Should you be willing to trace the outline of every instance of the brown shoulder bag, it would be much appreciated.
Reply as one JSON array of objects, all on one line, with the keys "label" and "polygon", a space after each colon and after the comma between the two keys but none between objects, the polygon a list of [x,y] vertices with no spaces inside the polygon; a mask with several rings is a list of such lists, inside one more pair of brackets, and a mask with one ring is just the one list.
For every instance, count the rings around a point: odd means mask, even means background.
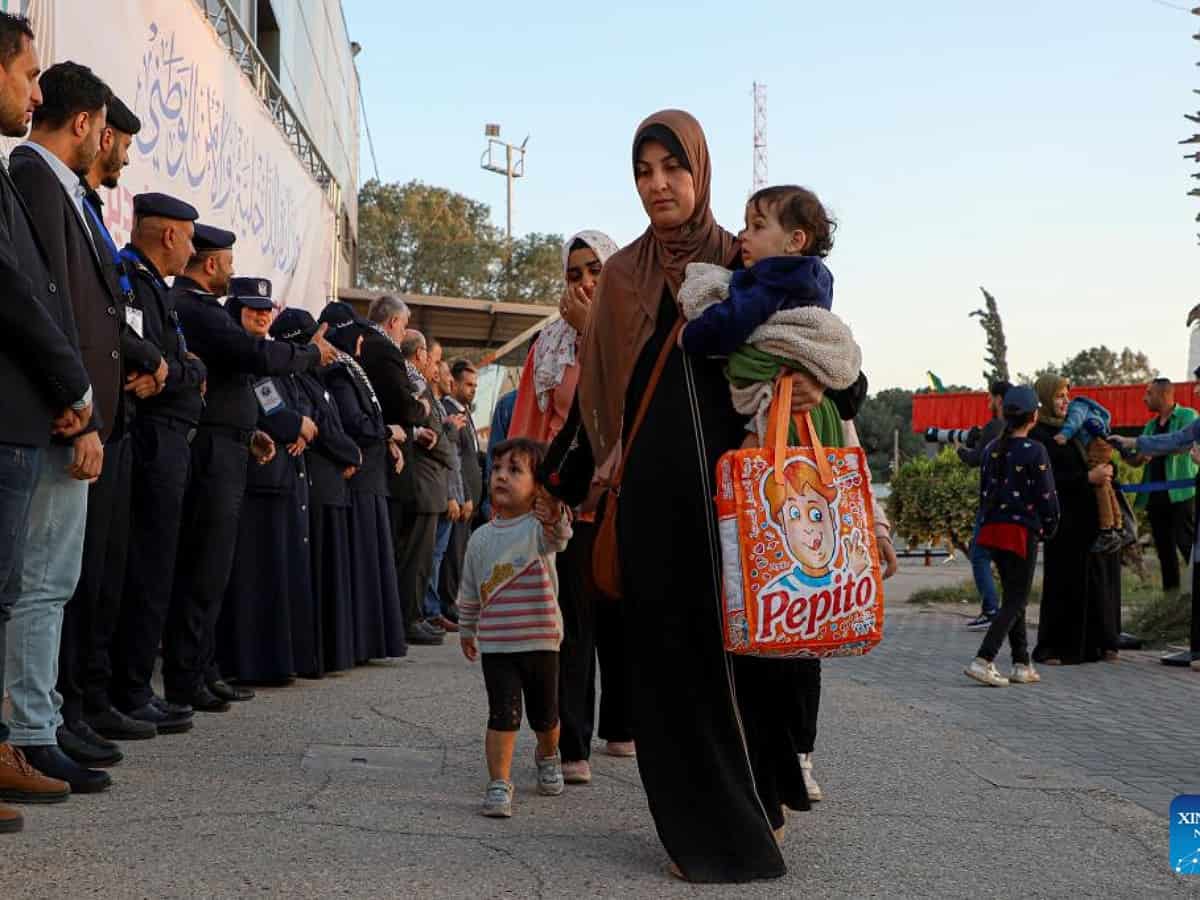
[{"label": "brown shoulder bag", "polygon": [[621,460],[605,489],[603,500],[603,516],[597,531],[593,547],[592,566],[593,580],[600,592],[612,599],[620,599],[622,595],[622,579],[617,536],[617,510],[623,473],[635,439],[641,427],[670,355],[676,344],[678,335],[685,321],[681,318],[671,330],[659,354],[628,435],[621,447]]}]

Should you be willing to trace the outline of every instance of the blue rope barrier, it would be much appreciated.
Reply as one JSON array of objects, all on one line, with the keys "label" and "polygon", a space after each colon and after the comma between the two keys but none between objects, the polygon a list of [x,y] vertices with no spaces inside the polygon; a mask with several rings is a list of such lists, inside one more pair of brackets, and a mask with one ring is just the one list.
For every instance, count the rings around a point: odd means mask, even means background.
[{"label": "blue rope barrier", "polygon": [[1161,481],[1138,484],[1129,484],[1120,486],[1122,491],[1128,493],[1146,493],[1195,487],[1195,482],[1189,478],[1183,480]]}]

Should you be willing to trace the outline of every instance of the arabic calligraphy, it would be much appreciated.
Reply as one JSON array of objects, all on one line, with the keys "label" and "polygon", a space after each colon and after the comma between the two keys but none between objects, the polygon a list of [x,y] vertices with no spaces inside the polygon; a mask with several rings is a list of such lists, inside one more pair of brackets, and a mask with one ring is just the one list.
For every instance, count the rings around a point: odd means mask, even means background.
[{"label": "arabic calligraphy", "polygon": [[137,150],[149,160],[154,170],[205,196],[209,210],[229,213],[240,240],[251,239],[279,273],[292,274],[297,269],[302,245],[300,200],[258,133],[238,120],[239,108],[228,101],[222,80],[209,80],[199,64],[176,52],[176,33],[161,31],[157,23],[151,23],[138,77],[135,108],[144,125],[135,139]]}]

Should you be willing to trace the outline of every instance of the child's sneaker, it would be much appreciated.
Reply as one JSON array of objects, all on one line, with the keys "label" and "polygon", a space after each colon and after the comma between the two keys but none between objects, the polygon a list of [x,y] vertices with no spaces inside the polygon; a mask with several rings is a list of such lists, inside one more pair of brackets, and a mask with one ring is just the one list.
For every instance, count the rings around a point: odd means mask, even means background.
[{"label": "child's sneaker", "polygon": [[489,783],[481,810],[481,814],[488,817],[512,817],[513,784],[504,780],[498,779]]},{"label": "child's sneaker", "polygon": [[535,758],[538,774],[538,792],[543,795],[550,796],[562,795],[564,789],[564,780],[560,755],[557,751],[552,757],[542,758],[535,753]]},{"label": "child's sneaker", "polygon": [[1035,684],[1041,681],[1040,675],[1031,664],[1015,664],[1009,677],[1009,682],[1017,684]]},{"label": "child's sneaker", "polygon": [[799,758],[804,784],[810,801],[815,802],[820,802],[823,798],[823,793],[821,787],[816,781],[812,773],[813,765],[810,753],[800,753]]},{"label": "child's sneaker", "polygon": [[977,657],[964,671],[966,676],[989,686],[1000,687],[1009,685],[1009,680],[1001,675],[993,663],[981,657]]}]

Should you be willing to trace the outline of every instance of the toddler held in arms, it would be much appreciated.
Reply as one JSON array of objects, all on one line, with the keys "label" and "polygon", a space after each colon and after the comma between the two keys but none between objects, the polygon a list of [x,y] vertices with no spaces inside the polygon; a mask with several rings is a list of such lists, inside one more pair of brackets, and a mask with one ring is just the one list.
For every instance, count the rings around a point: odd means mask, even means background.
[{"label": "toddler held in arms", "polygon": [[485,743],[489,780],[481,813],[489,817],[511,817],[514,787],[511,778],[512,758],[525,700],[528,722],[537,736],[536,764],[538,793],[553,796],[563,793],[564,783],[559,752],[558,669],[563,623],[558,603],[558,584],[554,555],[565,548],[571,535],[569,510],[550,496],[535,482],[535,473],[545,457],[545,445],[522,437],[500,443],[494,448],[489,497],[496,517],[473,533],[468,544],[458,598],[461,649],[472,663],[480,656],[488,699],[489,715]]},{"label": "toddler held in arms", "polygon": [[692,354],[729,357],[726,369],[736,410],[752,417],[744,447],[763,446],[768,410],[776,379],[786,371],[804,371],[828,389],[844,390],[857,382],[861,366],[861,352],[848,326],[831,312],[833,276],[822,260],[831,250],[835,223],[814,193],[796,185],[763,188],[748,199],[745,211],[745,227],[739,236],[743,269],[732,271],[707,263],[690,263],[678,297],[687,322],[679,336],[680,347]]},{"label": "toddler held in arms", "polygon": [[[1083,397],[1070,400],[1063,426],[1053,439],[1061,446],[1073,438],[1078,438],[1084,447],[1089,470],[1111,464],[1115,446],[1109,441],[1111,418],[1109,411],[1096,401]],[[1121,548],[1123,518],[1116,491],[1111,482],[1107,480],[1093,486],[1099,513],[1100,532],[1093,547],[1094,552],[1107,553],[1114,552]]]}]

